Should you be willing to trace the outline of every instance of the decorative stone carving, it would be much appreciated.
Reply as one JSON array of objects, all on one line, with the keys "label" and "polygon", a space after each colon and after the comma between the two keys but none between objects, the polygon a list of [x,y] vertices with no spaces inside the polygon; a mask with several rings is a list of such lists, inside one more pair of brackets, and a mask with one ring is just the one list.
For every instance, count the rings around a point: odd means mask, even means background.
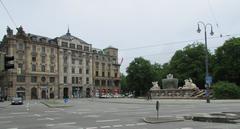
[{"label": "decorative stone carving", "polygon": [[7,35],[9,36],[13,36],[13,31],[8,25],[7,27]]},{"label": "decorative stone carving", "polygon": [[197,86],[195,86],[197,85],[193,83],[191,78],[187,79],[185,79],[185,85],[183,87],[179,87],[179,89],[186,89],[199,90]]},{"label": "decorative stone carving", "polygon": [[23,31],[23,27],[21,25],[20,27],[15,29],[17,29],[17,35],[25,36],[26,35],[24,29]]},{"label": "decorative stone carving", "polygon": [[168,74],[167,77],[167,79],[173,79],[173,74]]},{"label": "decorative stone carving", "polygon": [[153,87],[149,90],[152,91],[159,91],[160,89],[159,85],[158,87],[158,82],[156,81],[151,83],[153,84]]}]

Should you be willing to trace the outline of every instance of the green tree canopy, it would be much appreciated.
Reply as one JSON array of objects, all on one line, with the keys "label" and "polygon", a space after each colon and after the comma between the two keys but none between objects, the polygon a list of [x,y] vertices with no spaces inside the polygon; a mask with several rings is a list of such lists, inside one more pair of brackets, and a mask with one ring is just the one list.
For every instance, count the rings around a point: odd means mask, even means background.
[{"label": "green tree canopy", "polygon": [[174,55],[171,59],[169,65],[169,70],[167,70],[175,76],[175,77],[179,79],[179,85],[183,85],[184,84],[184,80],[188,78],[191,78],[196,85],[201,88],[204,88],[205,69],[205,53],[204,44],[200,43],[193,43],[195,44],[188,45],[182,50],[180,50],[176,51]]},{"label": "green tree canopy", "polygon": [[123,74],[121,74],[120,78],[121,76],[121,80],[120,83],[122,92],[125,93],[129,91],[129,88],[127,87],[126,76]]},{"label": "green tree canopy", "polygon": [[215,52],[215,56],[214,61],[215,63],[213,73],[214,71],[214,77],[215,81],[226,81],[233,82],[239,85],[240,85],[240,38],[232,38],[226,41],[225,42],[223,46],[217,48],[217,49]]},{"label": "green tree canopy", "polygon": [[152,87],[152,81],[154,81],[155,77],[155,73],[151,64],[150,61],[143,59],[145,58],[140,57],[138,58],[136,58],[132,61],[127,69],[127,76],[126,78],[128,87],[130,91],[135,91],[135,94],[136,96],[140,96],[145,95],[148,90]]}]

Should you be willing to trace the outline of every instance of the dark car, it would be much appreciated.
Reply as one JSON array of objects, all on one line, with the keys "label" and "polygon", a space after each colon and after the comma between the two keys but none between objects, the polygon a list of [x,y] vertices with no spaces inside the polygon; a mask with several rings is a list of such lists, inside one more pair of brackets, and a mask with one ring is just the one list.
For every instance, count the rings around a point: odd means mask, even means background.
[{"label": "dark car", "polygon": [[4,102],[4,97],[0,97],[0,102]]},{"label": "dark car", "polygon": [[16,97],[12,98],[11,104],[14,105],[22,105],[23,103],[23,99],[19,97]]}]

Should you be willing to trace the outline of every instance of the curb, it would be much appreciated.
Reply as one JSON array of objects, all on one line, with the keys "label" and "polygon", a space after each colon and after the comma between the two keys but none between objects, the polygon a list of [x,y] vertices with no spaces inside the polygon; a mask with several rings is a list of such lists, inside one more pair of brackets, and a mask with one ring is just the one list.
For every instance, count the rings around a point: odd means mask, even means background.
[{"label": "curb", "polygon": [[210,122],[223,123],[231,123],[236,124],[234,123],[239,123],[239,116],[235,114],[231,113],[212,113],[208,114],[201,114],[193,115],[192,118],[193,121]]},{"label": "curb", "polygon": [[74,105],[55,105],[57,104],[53,105],[55,104],[50,104],[46,102],[39,102],[50,108],[63,108],[72,107]]},{"label": "curb", "polygon": [[2,108],[5,108],[11,105],[12,104],[6,104],[8,105],[0,106],[0,110]]},{"label": "curb", "polygon": [[175,122],[179,122],[184,121],[184,118],[182,117],[175,117],[167,116],[165,117],[159,117],[158,119],[155,117],[147,117],[143,118],[143,120],[144,122],[153,124],[160,123],[164,123]]}]

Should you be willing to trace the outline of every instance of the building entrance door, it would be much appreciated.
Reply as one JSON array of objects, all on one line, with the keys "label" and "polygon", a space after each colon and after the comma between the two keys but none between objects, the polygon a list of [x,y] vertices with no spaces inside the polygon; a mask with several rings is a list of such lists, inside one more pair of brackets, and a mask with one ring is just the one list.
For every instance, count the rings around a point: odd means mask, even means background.
[{"label": "building entrance door", "polygon": [[37,92],[37,88],[33,87],[31,90],[31,99],[38,99]]},{"label": "building entrance door", "polygon": [[47,99],[46,92],[46,90],[42,90],[41,95],[42,95],[42,99]]},{"label": "building entrance door", "polygon": [[86,97],[91,97],[90,94],[90,90],[91,92],[90,88],[87,88],[86,91]]},{"label": "building entrance door", "polygon": [[69,98],[68,93],[68,88],[65,87],[63,90],[63,98]]}]

